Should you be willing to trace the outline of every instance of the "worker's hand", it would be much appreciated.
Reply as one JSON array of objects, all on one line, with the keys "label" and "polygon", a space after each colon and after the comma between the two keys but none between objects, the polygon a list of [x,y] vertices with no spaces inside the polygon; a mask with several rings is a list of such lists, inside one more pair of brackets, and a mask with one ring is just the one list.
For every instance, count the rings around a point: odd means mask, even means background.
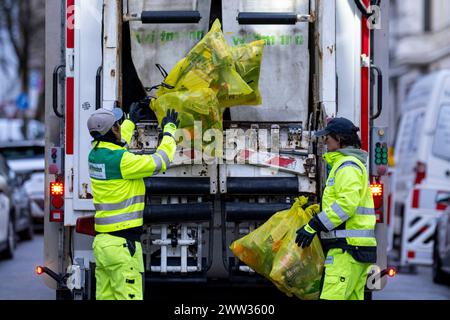
[{"label": "worker's hand", "polygon": [[314,204],[310,206],[305,209],[305,212],[310,215],[313,216],[314,216],[321,212],[320,209],[320,205],[318,204]]},{"label": "worker's hand", "polygon": [[149,120],[151,115],[150,112],[150,108],[145,103],[139,102],[135,102],[130,105],[129,119],[135,124],[144,120]]},{"label": "worker's hand", "polygon": [[304,248],[309,247],[316,233],[316,231],[307,224],[301,228],[297,231],[297,235],[295,241],[298,246]]},{"label": "worker's hand", "polygon": [[162,119],[162,121],[161,125],[163,130],[167,124],[172,123],[178,128],[180,122],[178,119],[178,112],[175,111],[175,109],[168,109],[167,112],[166,116]]}]

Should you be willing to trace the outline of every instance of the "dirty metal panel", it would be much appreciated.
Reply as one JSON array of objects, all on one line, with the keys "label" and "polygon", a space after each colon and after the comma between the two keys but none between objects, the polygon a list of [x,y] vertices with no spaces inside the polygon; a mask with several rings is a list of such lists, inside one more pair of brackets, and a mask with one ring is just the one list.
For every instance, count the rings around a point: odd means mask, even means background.
[{"label": "dirty metal panel", "polygon": [[223,12],[223,31],[228,42],[233,46],[261,39],[266,40],[259,85],[263,100],[263,104],[259,106],[240,106],[231,108],[231,120],[236,121],[297,121],[306,123],[308,114],[309,72],[308,31],[309,26],[307,22],[299,22],[295,25],[239,25],[236,19],[239,12],[294,12],[298,14],[309,14],[309,0],[278,1],[268,0],[248,0],[244,1],[238,0],[228,0],[222,2]]},{"label": "dirty metal panel", "polygon": [[130,22],[132,57],[135,66],[139,77],[144,87],[150,87],[158,84],[162,82],[163,78],[160,72],[154,65],[159,64],[169,73],[175,64],[181,59],[201,40],[208,30],[211,1],[209,0],[194,1],[190,0],[173,0],[169,1],[163,0],[128,0],[128,14],[139,13],[146,11],[199,10],[201,17],[200,23],[194,24],[143,24],[139,21],[134,21]]}]

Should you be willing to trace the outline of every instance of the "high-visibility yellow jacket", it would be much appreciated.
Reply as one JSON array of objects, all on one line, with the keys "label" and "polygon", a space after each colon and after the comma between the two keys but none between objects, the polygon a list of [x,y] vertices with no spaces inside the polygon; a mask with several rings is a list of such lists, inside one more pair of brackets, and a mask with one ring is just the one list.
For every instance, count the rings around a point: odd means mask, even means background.
[{"label": "high-visibility yellow jacket", "polygon": [[376,263],[376,243],[375,231],[376,219],[373,200],[369,185],[369,178],[364,164],[367,158],[367,153],[361,150],[353,148],[346,148],[333,152],[327,153],[323,157],[332,168],[328,177],[322,199],[322,211],[311,219],[309,225],[315,230],[320,232],[320,237],[325,249],[340,248],[348,250],[358,261]]},{"label": "high-visibility yellow jacket", "polygon": [[[171,135],[164,135],[161,143],[154,154],[148,155],[138,155],[128,152],[126,148],[113,143],[101,141],[93,141],[96,147],[92,149],[89,155],[89,170],[93,194],[93,200],[96,212],[95,217],[95,231],[103,233],[112,232],[142,226],[143,222],[143,214],[145,203],[145,184],[143,178],[151,176],[166,170],[173,159],[176,148],[176,143],[173,137],[177,127],[170,123],[165,126],[164,132]],[[129,145],[135,127],[134,123],[126,119],[121,126],[122,139]]]}]

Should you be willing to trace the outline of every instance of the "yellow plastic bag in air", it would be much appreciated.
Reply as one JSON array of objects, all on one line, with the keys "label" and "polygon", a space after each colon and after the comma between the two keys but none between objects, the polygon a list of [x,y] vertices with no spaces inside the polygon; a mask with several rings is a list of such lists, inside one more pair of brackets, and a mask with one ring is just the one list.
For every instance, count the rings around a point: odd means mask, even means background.
[{"label": "yellow plastic bag in air", "polygon": [[313,213],[318,212],[318,205],[309,206],[305,211],[301,208],[307,203],[307,197],[298,197],[291,209],[278,212],[261,226],[244,237],[233,242],[230,247],[234,255],[256,272],[271,280],[278,288],[289,296],[295,295],[301,299],[319,299],[320,282],[324,263],[324,256],[319,239],[315,237],[310,247],[305,249],[300,248],[295,244],[296,231],[310,220]]},{"label": "yellow plastic bag in air", "polygon": [[165,94],[171,92],[187,90],[196,90],[202,88],[210,88],[214,90],[218,96],[233,95],[247,95],[254,91],[242,78],[236,70],[232,54],[231,48],[226,41],[222,32],[220,22],[217,18],[211,29],[202,40],[198,42],[185,58],[179,61],[166,78],[165,83],[175,88],[171,89],[161,87],[157,92],[157,96],[160,97]]},{"label": "yellow plastic bag in air", "polygon": [[216,128],[222,130],[222,120],[218,105],[218,101],[214,91],[208,88],[202,88],[195,90],[174,92],[166,94],[157,99],[151,100],[150,108],[155,112],[159,125],[166,114],[168,109],[174,108],[179,114],[180,123],[179,128],[193,128],[194,124],[194,121],[201,121],[204,129]]},{"label": "yellow plastic bag in air", "polygon": [[222,116],[216,95],[213,90],[206,88],[201,88],[196,90],[174,92],[166,94],[156,99],[151,100],[150,108],[155,112],[159,124],[161,124],[162,120],[166,115],[168,109],[175,109],[178,113],[178,118],[180,122],[179,128],[188,130],[188,136],[192,146],[202,146],[202,136],[205,131],[211,129],[216,129],[222,131]]},{"label": "yellow plastic bag in air", "polygon": [[235,66],[237,72],[253,91],[249,94],[233,95],[218,95],[219,103],[222,108],[235,106],[238,105],[258,105],[262,104],[262,98],[259,89],[259,82],[261,66],[265,42],[263,39],[249,43],[232,47],[231,51]]}]

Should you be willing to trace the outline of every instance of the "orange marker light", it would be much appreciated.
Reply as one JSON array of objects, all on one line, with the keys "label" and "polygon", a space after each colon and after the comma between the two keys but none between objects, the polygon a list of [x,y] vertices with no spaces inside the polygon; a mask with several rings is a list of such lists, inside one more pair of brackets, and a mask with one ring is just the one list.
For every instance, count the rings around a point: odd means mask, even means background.
[{"label": "orange marker light", "polygon": [[40,266],[36,266],[36,270],[35,268],[36,274],[40,275],[44,272],[42,267]]},{"label": "orange marker light", "polygon": [[52,196],[56,196],[58,195],[62,196],[64,193],[64,187],[63,183],[57,182],[51,182],[50,185],[50,193]]},{"label": "orange marker light", "polygon": [[395,268],[389,268],[388,271],[388,275],[389,277],[393,277],[395,276],[397,272]]}]

